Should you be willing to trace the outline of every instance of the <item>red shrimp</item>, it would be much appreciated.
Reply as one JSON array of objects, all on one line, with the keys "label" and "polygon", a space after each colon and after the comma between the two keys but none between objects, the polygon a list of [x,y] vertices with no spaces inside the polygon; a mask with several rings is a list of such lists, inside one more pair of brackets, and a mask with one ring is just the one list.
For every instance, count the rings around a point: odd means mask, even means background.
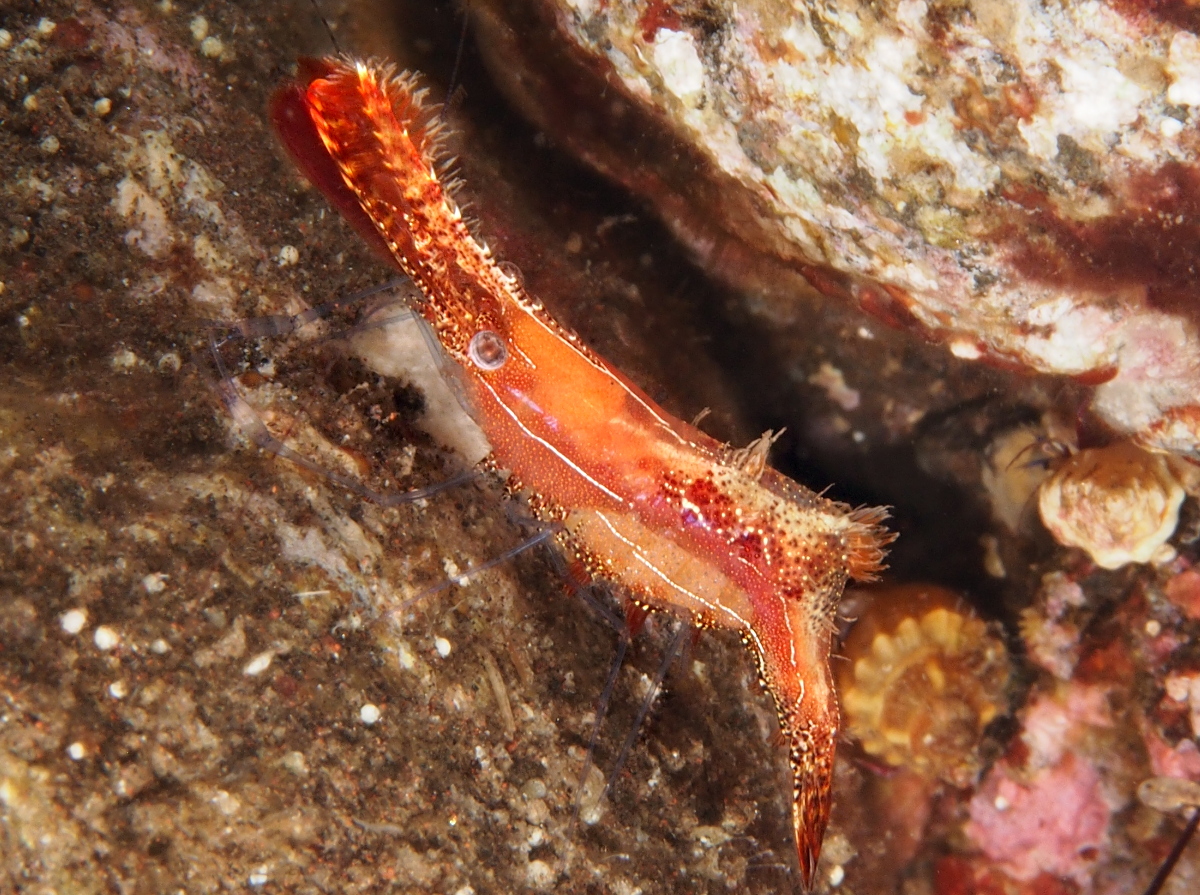
[{"label": "red shrimp", "polygon": [[524,491],[535,514],[560,526],[559,540],[594,574],[609,579],[646,607],[672,611],[699,626],[737,629],[755,659],[763,683],[774,699],[793,772],[793,824],[803,882],[811,886],[830,810],[834,751],[841,721],[829,669],[834,614],[847,579],[869,580],[881,569],[885,546],[895,537],[883,528],[884,508],[851,508],[818,495],[766,466],[767,437],[744,450],[733,450],[662,410],[645,393],[553,319],[470,231],[438,173],[437,126],[412,76],[375,63],[335,58],[306,62],[300,79],[278,91],[271,112],[279,135],[307,175],[377,248],[416,283],[424,297],[415,305],[454,362],[466,405],[492,443],[491,467],[510,471],[510,488]]}]

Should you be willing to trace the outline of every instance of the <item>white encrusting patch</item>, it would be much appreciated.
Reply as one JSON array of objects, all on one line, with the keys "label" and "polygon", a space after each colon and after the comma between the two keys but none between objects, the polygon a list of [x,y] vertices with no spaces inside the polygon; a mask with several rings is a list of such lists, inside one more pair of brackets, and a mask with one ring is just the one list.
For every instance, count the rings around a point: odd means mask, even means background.
[{"label": "white encrusting patch", "polygon": [[652,50],[653,60],[665,87],[680,100],[693,106],[703,97],[704,85],[704,68],[691,35],[685,32],[661,29],[656,32]]},{"label": "white encrusting patch", "polygon": [[1190,32],[1180,31],[1172,39],[1169,50],[1166,71],[1171,82],[1167,92],[1167,101],[1176,105],[1200,106],[1200,38]]}]

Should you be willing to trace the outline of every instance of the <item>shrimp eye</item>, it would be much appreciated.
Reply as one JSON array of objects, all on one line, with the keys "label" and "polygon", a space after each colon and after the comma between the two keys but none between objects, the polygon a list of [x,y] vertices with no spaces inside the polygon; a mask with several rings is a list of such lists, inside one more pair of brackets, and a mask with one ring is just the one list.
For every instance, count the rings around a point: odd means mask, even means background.
[{"label": "shrimp eye", "polygon": [[489,371],[498,369],[504,365],[508,356],[508,351],[501,337],[493,331],[483,330],[473,336],[468,346],[468,355],[471,361],[482,370]]}]

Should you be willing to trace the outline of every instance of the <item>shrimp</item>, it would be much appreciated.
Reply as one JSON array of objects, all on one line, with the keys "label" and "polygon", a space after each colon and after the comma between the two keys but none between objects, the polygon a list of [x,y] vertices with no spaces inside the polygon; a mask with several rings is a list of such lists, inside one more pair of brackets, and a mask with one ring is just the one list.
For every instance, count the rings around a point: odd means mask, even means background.
[{"label": "shrimp", "polygon": [[524,492],[535,515],[555,526],[555,537],[594,575],[609,579],[646,608],[670,611],[702,627],[737,630],[756,661],[761,681],[774,699],[793,774],[792,817],[799,864],[805,886],[811,886],[830,812],[834,753],[841,719],[829,669],[836,607],[847,579],[870,580],[880,569],[892,534],[884,530],[885,508],[847,506],[819,495],[766,466],[770,435],[737,451],[670,415],[548,313],[471,233],[439,173],[439,126],[413,76],[373,62],[329,58],[303,63],[300,78],[277,91],[271,112],[278,134],[308,177],[388,260],[413,280],[421,294],[414,304],[450,358],[462,399],[491,443],[490,468],[509,471],[508,488]]}]

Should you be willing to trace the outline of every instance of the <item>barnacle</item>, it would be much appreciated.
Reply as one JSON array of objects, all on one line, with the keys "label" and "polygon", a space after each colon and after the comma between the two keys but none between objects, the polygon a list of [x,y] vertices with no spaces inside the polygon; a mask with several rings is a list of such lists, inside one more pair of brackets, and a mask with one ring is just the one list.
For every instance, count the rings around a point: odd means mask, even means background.
[{"label": "barnacle", "polygon": [[981,767],[977,749],[984,727],[1006,708],[1005,692],[1010,670],[1006,649],[984,622],[959,607],[956,593],[935,586],[905,585],[879,590],[843,645],[850,663],[840,663],[841,690],[848,731],[860,740],[863,750],[891,765],[907,767],[925,776],[962,787],[975,782]]},{"label": "barnacle", "polygon": [[1098,566],[1114,570],[1130,562],[1143,563],[1170,557],[1171,551],[1165,544],[1174,532],[1185,491],[1166,457],[1143,450],[1130,442],[1119,442],[1103,448],[1083,450],[1069,457],[1039,488],[1039,511],[1044,524],[1059,543],[1084,549]]}]

